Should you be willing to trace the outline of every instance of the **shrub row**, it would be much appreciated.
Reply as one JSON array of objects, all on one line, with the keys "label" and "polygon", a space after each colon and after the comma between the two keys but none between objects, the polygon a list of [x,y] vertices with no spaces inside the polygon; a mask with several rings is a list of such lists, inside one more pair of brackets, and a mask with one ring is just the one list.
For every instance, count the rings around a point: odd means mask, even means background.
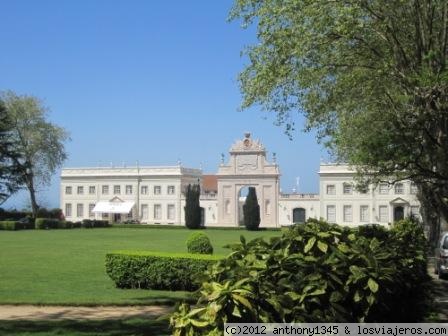
[{"label": "shrub row", "polygon": [[34,229],[34,225],[32,222],[28,223],[24,223],[16,221],[0,221],[0,230],[19,230],[30,229]]},{"label": "shrub row", "polygon": [[[33,215],[31,211],[27,211],[7,210],[0,208],[0,221],[8,220],[12,220],[17,221],[27,217],[32,219]],[[45,218],[62,219],[63,215],[62,210],[58,208],[50,209],[43,208],[39,208],[37,212],[37,216],[35,217],[41,218]]]},{"label": "shrub row", "polygon": [[216,263],[209,272],[200,290],[201,296],[193,309],[187,304],[181,305],[171,318],[174,335],[202,335],[221,334],[225,322],[372,322],[417,322],[422,320],[428,298],[427,284],[429,280],[426,257],[427,243],[421,226],[408,220],[399,222],[389,231],[375,225],[353,229],[310,219],[306,224],[296,225],[279,237],[272,238],[267,242],[260,238],[246,242],[242,236],[241,243],[232,246],[233,252],[226,258]]},{"label": "shrub row", "polygon": [[46,218],[37,218],[35,221],[35,225],[36,229],[61,229],[84,228],[97,228],[108,227],[109,225],[108,221],[104,220],[90,220],[86,219],[81,222],[61,221],[56,219]]},{"label": "shrub row", "polygon": [[121,251],[117,252],[106,254],[106,272],[119,288],[139,288],[148,289],[181,290],[192,291],[197,289],[200,284],[200,275],[204,273],[210,266],[222,257],[208,255],[171,253],[128,251]]}]

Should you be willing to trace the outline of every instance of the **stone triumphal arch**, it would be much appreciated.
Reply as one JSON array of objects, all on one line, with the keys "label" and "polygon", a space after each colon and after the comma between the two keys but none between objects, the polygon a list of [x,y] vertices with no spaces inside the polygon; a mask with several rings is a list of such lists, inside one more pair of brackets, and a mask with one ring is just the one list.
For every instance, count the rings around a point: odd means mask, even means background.
[{"label": "stone triumphal arch", "polygon": [[236,141],[232,146],[229,152],[230,156],[228,164],[222,162],[218,170],[217,178],[218,192],[218,222],[224,226],[239,226],[241,210],[240,192],[243,187],[255,187],[259,205],[260,205],[261,227],[276,227],[278,223],[279,169],[275,161],[275,155],[272,163],[268,162],[266,158],[266,151],[263,145],[257,140],[252,139],[250,133],[246,133],[244,139]]}]

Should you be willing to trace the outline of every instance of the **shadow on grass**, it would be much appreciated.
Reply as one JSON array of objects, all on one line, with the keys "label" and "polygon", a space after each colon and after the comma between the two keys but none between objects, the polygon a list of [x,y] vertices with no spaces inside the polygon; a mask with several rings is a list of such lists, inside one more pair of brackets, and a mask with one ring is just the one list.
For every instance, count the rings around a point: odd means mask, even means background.
[{"label": "shadow on grass", "polygon": [[136,318],[124,320],[76,321],[69,320],[59,321],[0,321],[0,335],[17,336],[33,335],[34,336],[54,336],[58,335],[71,336],[122,336],[131,335],[135,336],[162,335],[170,335],[169,324],[168,320],[147,319]]}]

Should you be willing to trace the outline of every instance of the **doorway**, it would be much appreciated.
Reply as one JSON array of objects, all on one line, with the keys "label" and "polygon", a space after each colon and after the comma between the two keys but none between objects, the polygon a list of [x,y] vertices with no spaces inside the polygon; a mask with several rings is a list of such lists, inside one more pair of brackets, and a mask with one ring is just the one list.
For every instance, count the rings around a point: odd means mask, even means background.
[{"label": "doorway", "polygon": [[404,207],[402,206],[397,206],[395,207],[394,208],[394,222],[397,221],[404,219]]}]

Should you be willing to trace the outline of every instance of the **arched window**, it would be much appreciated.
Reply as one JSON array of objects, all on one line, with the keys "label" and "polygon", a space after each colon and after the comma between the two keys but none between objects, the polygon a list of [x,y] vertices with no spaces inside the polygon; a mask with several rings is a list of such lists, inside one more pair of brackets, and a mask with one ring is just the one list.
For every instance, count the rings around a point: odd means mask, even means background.
[{"label": "arched window", "polygon": [[293,211],[293,223],[305,223],[306,217],[306,210],[303,208],[294,208]]}]

